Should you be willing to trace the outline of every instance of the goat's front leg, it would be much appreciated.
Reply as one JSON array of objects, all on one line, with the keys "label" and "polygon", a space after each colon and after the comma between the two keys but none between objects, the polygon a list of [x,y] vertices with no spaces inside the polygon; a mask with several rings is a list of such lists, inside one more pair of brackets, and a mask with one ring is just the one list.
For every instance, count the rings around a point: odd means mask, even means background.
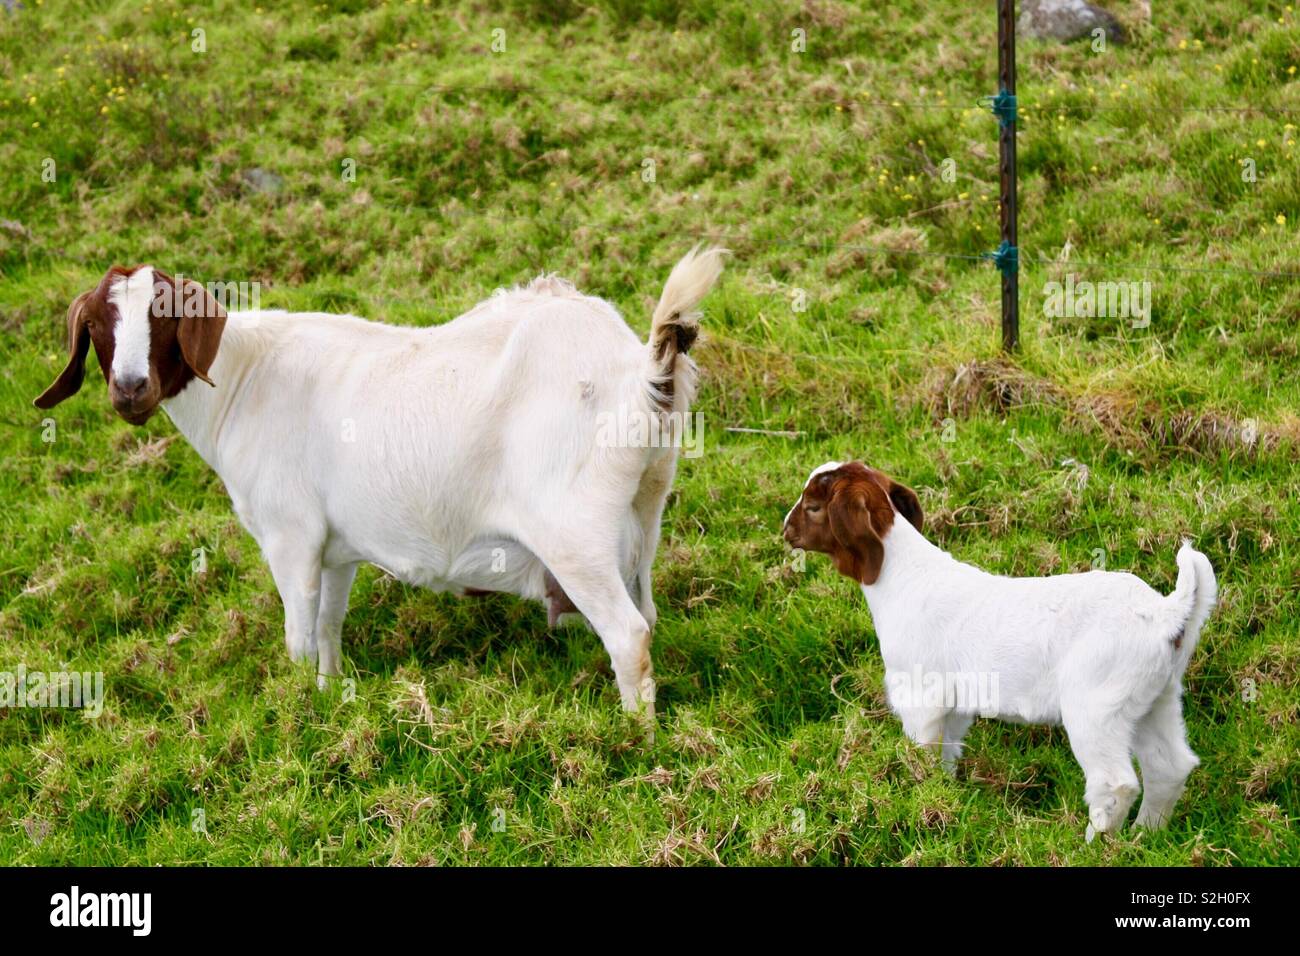
[{"label": "goat's front leg", "polygon": [[317,657],[316,628],[320,602],[322,569],[320,548],[307,545],[304,538],[283,534],[264,542],[262,547],[284,606],[286,646],[292,661],[315,661]]},{"label": "goat's front leg", "polygon": [[318,614],[316,619],[315,634],[318,657],[319,686],[324,689],[330,677],[338,677],[341,673],[341,628],[347,609],[350,592],[359,564],[353,563],[336,567],[324,567],[321,573],[321,589]]}]

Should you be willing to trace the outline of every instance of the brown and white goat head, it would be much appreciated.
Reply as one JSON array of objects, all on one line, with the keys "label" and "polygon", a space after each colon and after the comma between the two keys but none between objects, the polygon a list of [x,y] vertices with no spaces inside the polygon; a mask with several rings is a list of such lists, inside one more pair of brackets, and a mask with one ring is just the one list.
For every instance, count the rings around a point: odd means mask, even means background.
[{"label": "brown and white goat head", "polygon": [[86,355],[92,343],[115,411],[127,422],[138,425],[148,420],[161,402],[176,395],[195,377],[212,386],[208,373],[215,358],[226,321],[226,310],[198,283],[184,279],[180,281],[147,265],[130,269],[114,265],[95,288],[79,295],[70,305],[67,315],[69,362],[60,375],[33,403],[39,408],[50,409],[79,390],[84,379]]},{"label": "brown and white goat head", "polygon": [[846,463],[830,462],[813,471],[799,499],[785,518],[782,537],[794,548],[830,554],[839,572],[864,584],[873,584],[878,578],[884,558],[883,539],[892,526],[897,511],[918,530],[922,530],[923,516],[918,498],[912,490],[859,461]]}]

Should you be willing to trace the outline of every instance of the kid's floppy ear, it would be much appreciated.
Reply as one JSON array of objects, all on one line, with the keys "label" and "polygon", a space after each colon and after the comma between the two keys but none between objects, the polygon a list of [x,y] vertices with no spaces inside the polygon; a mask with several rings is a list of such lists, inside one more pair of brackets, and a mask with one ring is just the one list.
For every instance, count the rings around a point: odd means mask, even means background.
[{"label": "kid's floppy ear", "polygon": [[91,340],[84,315],[86,303],[95,290],[80,294],[70,305],[67,315],[67,323],[69,343],[69,359],[67,365],[58,377],[34,402],[35,406],[42,409],[50,409],[77,392],[83,383],[85,371],[85,361]]},{"label": "kid's floppy ear", "polygon": [[891,479],[888,493],[891,501],[898,512],[902,515],[915,527],[918,532],[923,531],[923,514],[918,497],[911,489],[896,482]]},{"label": "kid's floppy ear", "polygon": [[171,317],[178,321],[177,339],[184,361],[197,377],[209,385],[214,385],[208,374],[217,354],[227,317],[225,310],[201,284],[185,278],[179,284],[169,275],[155,271],[156,295],[154,306],[156,315]]},{"label": "kid's floppy ear", "polygon": [[841,573],[867,585],[873,584],[878,578],[883,560],[883,545],[872,524],[866,493],[861,487],[847,483],[834,493],[827,507],[830,528],[839,548],[831,554],[837,568]]}]

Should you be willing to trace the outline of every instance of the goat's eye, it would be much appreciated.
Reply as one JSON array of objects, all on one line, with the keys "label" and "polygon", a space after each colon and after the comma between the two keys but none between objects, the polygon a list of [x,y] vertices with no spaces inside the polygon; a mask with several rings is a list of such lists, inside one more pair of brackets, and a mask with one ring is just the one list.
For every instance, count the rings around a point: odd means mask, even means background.
[{"label": "goat's eye", "polygon": [[819,513],[822,509],[822,505],[816,505],[810,504],[805,506],[806,512],[812,514]]}]

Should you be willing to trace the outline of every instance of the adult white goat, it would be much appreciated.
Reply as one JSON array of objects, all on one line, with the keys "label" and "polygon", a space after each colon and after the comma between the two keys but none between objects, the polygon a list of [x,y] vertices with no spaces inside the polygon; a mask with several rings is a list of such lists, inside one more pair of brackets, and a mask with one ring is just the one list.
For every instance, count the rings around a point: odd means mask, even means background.
[{"label": "adult white goat", "polygon": [[[551,276],[492,297],[446,325],[428,328],[396,327],[331,313],[226,312],[203,287],[144,266],[114,269],[69,307],[69,365],[35,404],[48,409],[80,389],[88,346],[93,343],[116,412],[134,425],[145,422],[159,405],[226,485],[236,513],[263,550],[284,603],[286,644],[294,659],[317,659],[321,680],[340,673],[341,626],[358,563],[367,560],[407,583],[456,592],[503,591],[548,602],[552,615],[575,609],[587,618],[609,652],[624,708],[654,713],[650,642],[656,617],[650,574],[697,370],[686,353],[699,330],[695,308],[722,272],[722,251],[696,249],[673,268],[654,313],[648,346],[640,342],[611,305]],[[610,422],[635,423],[631,434],[619,436]]]}]

